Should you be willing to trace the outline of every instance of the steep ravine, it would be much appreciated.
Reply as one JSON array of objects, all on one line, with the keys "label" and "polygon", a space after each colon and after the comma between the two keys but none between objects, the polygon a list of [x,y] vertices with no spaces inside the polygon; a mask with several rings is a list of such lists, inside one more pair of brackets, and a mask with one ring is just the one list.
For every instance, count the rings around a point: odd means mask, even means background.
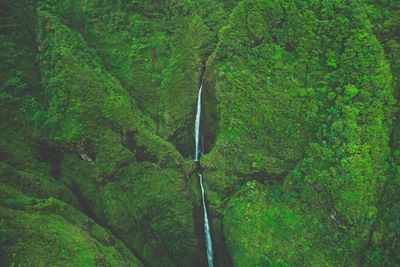
[{"label": "steep ravine", "polygon": [[[200,194],[199,198],[200,202],[200,209],[195,209],[196,212],[200,212],[202,216],[196,215],[197,219],[201,219],[201,226],[196,228],[202,231],[198,236],[205,251],[203,255],[207,260],[207,264],[209,267],[218,266],[231,266],[232,264],[224,243],[222,231],[222,224],[220,220],[216,219],[215,222],[219,226],[214,228],[210,213],[210,208],[206,196],[206,190],[204,186],[204,182],[205,178],[201,164],[201,155],[209,151],[211,148],[210,144],[214,142],[215,138],[209,134],[210,132],[206,130],[207,124],[203,114],[207,114],[209,116],[212,112],[205,113],[204,107],[211,107],[211,105],[205,105],[205,96],[206,94],[204,78],[205,68],[200,68],[202,71],[196,106],[196,115],[194,121],[194,139],[195,143],[193,159],[196,164],[196,171],[195,175],[198,181],[198,185],[196,188]],[[210,103],[216,105],[215,97],[212,93],[208,93],[207,96],[212,102]],[[212,139],[208,143],[206,137],[212,137]],[[213,130],[215,130],[217,125],[213,125],[214,128],[209,127]],[[207,147],[204,146],[206,142]]]}]

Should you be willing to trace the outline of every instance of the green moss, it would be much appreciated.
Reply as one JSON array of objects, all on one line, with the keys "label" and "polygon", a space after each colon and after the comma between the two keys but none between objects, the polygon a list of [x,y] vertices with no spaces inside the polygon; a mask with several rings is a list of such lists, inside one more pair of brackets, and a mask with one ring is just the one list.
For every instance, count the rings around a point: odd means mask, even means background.
[{"label": "green moss", "polygon": [[224,232],[229,250],[232,256],[235,266],[335,266],[342,265],[351,266],[356,263],[351,261],[345,263],[341,261],[348,259],[345,257],[334,257],[336,252],[322,235],[322,226],[313,218],[312,214],[305,214],[295,200],[283,196],[283,192],[279,192],[279,188],[267,188],[253,181],[249,181],[232,197],[224,210]]}]

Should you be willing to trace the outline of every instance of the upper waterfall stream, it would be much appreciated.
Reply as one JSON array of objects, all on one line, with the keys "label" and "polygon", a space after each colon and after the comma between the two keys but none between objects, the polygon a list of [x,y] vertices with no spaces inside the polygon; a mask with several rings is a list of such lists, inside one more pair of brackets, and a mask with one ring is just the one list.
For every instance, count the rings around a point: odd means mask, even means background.
[{"label": "upper waterfall stream", "polygon": [[197,162],[199,161],[199,154],[201,153],[200,144],[200,135],[201,133],[200,129],[201,119],[201,103],[202,91],[203,85],[201,85],[199,90],[197,104],[197,110],[195,120],[195,129],[194,127],[195,135],[195,150],[194,161]]},{"label": "upper waterfall stream", "polygon": [[[206,249],[207,259],[209,267],[213,267],[213,252],[211,236],[208,217],[207,209],[205,201],[205,192],[203,184],[203,177],[201,172],[198,172],[202,200],[204,228],[205,241]],[[200,146],[201,138],[201,106],[202,102],[201,101],[202,95],[203,85],[201,84],[198,95],[197,106],[197,110],[195,120],[195,125],[194,129],[195,135],[195,150],[194,161],[200,165],[200,156],[201,150]]]}]

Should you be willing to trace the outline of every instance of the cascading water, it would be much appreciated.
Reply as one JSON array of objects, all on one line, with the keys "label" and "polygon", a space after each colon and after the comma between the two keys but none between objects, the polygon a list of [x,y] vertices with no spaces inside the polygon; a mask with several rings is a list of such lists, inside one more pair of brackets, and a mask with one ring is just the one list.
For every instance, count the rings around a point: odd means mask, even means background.
[{"label": "cascading water", "polygon": [[205,196],[203,184],[202,179],[202,174],[198,173],[200,184],[202,197],[202,201],[204,218],[204,228],[205,236],[206,250],[208,263],[209,267],[213,267],[213,253],[211,237],[209,225],[208,218],[207,210],[205,202]]},{"label": "cascading water", "polygon": [[[208,216],[205,200],[205,193],[203,183],[203,178],[202,173],[198,172],[202,201],[204,221],[204,230],[206,249],[207,259],[209,267],[213,267],[213,251]],[[200,132],[201,116],[201,101],[203,85],[201,85],[198,94],[197,109],[195,121],[195,150],[194,161],[199,163],[199,159],[201,151],[200,146],[200,138],[201,130]]]},{"label": "cascading water", "polygon": [[200,131],[201,113],[201,100],[203,84],[202,86],[201,84],[198,95],[197,108],[196,116],[195,121],[195,150],[194,161],[198,162],[199,161],[200,147]]}]

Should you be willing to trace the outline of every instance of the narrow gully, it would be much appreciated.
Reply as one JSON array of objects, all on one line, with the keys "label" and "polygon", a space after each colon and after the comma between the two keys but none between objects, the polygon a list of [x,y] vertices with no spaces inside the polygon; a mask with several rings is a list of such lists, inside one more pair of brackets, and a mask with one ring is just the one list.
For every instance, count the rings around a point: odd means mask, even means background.
[{"label": "narrow gully", "polygon": [[197,102],[197,110],[195,120],[194,135],[195,133],[195,148],[194,161],[196,162],[197,166],[199,180],[201,192],[203,212],[203,216],[204,230],[206,250],[207,260],[209,267],[214,267],[213,258],[213,249],[210,229],[207,209],[205,201],[205,192],[203,184],[203,180],[202,169],[200,163],[200,158],[202,150],[201,147],[201,111],[203,83],[201,83],[199,90]]}]

